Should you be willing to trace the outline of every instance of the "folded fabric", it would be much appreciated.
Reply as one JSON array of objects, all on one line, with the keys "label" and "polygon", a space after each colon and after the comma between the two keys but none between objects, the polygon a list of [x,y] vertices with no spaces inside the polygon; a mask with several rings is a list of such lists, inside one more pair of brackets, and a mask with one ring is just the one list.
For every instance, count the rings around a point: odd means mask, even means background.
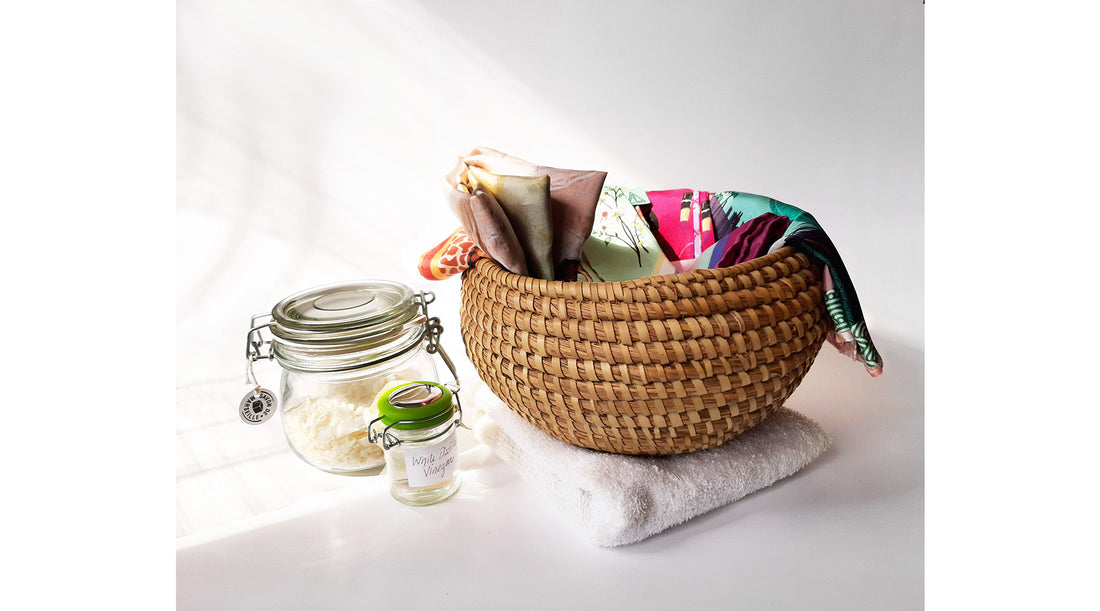
[{"label": "folded fabric", "polygon": [[[863,364],[871,376],[881,375],[884,363],[871,338],[853,283],[835,245],[810,213],[773,199],[748,193],[730,191],[713,194],[689,190],[651,191],[603,185],[596,205],[595,222],[581,252],[580,281],[627,281],[648,276],[676,273],[694,269],[725,267],[762,255],[762,241],[772,240],[767,253],[788,245],[809,255],[824,267],[824,301],[832,326],[826,337],[840,352]],[[427,266],[426,279],[460,272],[476,259],[454,259],[456,265]],[[472,234],[472,243],[510,270],[518,274]],[[486,193],[483,216],[491,217],[491,194]],[[780,237],[774,239],[783,223],[774,217],[783,217],[788,222]],[[708,236],[718,235],[717,241],[700,250]],[[677,196],[680,202],[677,215],[670,214]],[[680,219],[691,218],[687,232]],[[473,251],[459,244],[457,253]],[[476,208],[463,200],[468,211]],[[485,172],[473,166],[470,171]],[[435,254],[436,248],[423,256]]]},{"label": "folded fabric", "polygon": [[826,337],[842,353],[863,364],[870,375],[877,376],[883,372],[882,359],[870,336],[854,286],[839,253],[829,237],[810,213],[774,199],[752,194],[731,191],[717,194],[712,203],[713,217],[733,220],[732,224],[745,223],[766,213],[784,216],[790,220],[790,224],[780,239],[775,241],[767,251],[772,252],[788,245],[805,253],[819,262],[825,269],[825,305],[834,327]]},{"label": "folded fabric", "polygon": [[647,202],[644,191],[605,186],[602,191],[597,204],[594,224],[589,238],[582,248],[582,271],[580,279],[603,282],[629,280],[661,273],[672,273],[664,270],[669,264],[648,224],[639,214],[635,204]]},{"label": "folded fabric", "polygon": [[[768,212],[787,217],[791,223],[784,235],[786,236],[805,228],[819,228],[820,226],[812,215],[798,208],[771,198],[744,192],[727,191],[716,194],[712,199],[712,214],[719,232],[719,237],[724,236],[741,224],[755,217]],[[770,250],[776,250],[785,244],[779,243]]]},{"label": "folded fabric", "polygon": [[444,185],[446,201],[459,220],[469,237],[476,246],[507,269],[517,274],[526,275],[528,271],[524,252],[507,216],[493,195],[482,189],[478,189],[471,181],[465,164],[460,159],[453,170],[444,177]]},{"label": "folded fabric", "polygon": [[[695,191],[687,189],[652,191],[646,192],[652,211],[657,223],[655,230],[656,237],[666,257],[671,261],[697,258],[715,242],[710,207],[710,193],[703,191]],[[643,210],[643,214],[648,214],[650,210]]]},{"label": "folded fabric", "polygon": [[535,176],[498,175],[475,166],[468,166],[468,171],[477,188],[482,188],[492,194],[504,211],[525,255],[529,275],[542,279],[553,280],[554,270],[552,255],[553,225],[550,195],[550,184],[548,175]]},{"label": "folded fabric", "polygon": [[634,543],[766,487],[799,471],[823,453],[831,443],[829,437],[813,420],[783,407],[747,432],[716,448],[668,457],[643,457],[611,454],[573,446],[550,437],[515,414],[480,380],[467,386],[475,409],[474,434],[539,491],[550,498],[587,539],[600,546],[610,547]]},{"label": "folded fabric", "polygon": [[467,165],[474,166],[499,174],[512,174],[526,176],[548,175],[550,182],[550,191],[553,225],[553,243],[554,279],[572,281],[576,279],[579,270],[582,249],[592,230],[597,202],[606,177],[606,172],[573,170],[537,165],[493,149],[478,147],[462,158]]},{"label": "folded fabric", "polygon": [[828,236],[821,229],[804,229],[785,238],[787,244],[812,256],[825,266],[825,285],[824,300],[826,310],[834,326],[827,338],[841,353],[864,365],[869,374],[875,377],[881,375],[883,368],[882,358],[872,341],[854,286],[842,260]]},{"label": "folded fabric", "polygon": [[789,218],[768,212],[749,220],[720,239],[695,262],[691,269],[707,269],[729,267],[767,254],[772,244],[782,236],[790,224]]},{"label": "folded fabric", "polygon": [[429,280],[442,280],[460,273],[466,269],[482,256],[480,251],[476,247],[463,228],[459,227],[447,238],[421,256],[418,269],[422,277]]}]

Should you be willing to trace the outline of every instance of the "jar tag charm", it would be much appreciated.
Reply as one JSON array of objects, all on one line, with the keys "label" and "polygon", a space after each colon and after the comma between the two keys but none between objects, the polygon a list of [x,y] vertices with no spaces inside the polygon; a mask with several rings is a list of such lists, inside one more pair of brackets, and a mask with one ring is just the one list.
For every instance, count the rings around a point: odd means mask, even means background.
[{"label": "jar tag charm", "polygon": [[275,411],[276,401],[274,394],[270,391],[261,387],[257,386],[254,390],[246,394],[242,400],[239,409],[240,417],[245,423],[255,425],[260,424],[268,420]]},{"label": "jar tag charm", "polygon": [[247,359],[246,370],[246,383],[253,385],[253,390],[244,396],[239,406],[239,413],[241,418],[245,423],[255,425],[263,423],[274,413],[277,402],[274,393],[260,386],[255,376],[252,365],[253,359],[250,353]]}]

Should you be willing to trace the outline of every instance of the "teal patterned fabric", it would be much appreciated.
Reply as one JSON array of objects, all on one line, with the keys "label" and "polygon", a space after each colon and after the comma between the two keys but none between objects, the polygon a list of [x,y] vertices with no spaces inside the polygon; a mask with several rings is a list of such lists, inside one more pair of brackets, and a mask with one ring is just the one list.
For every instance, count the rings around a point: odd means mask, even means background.
[{"label": "teal patterned fabric", "polygon": [[[829,340],[842,353],[862,363],[873,377],[881,375],[883,367],[882,358],[871,339],[854,285],[834,244],[814,217],[804,210],[768,197],[743,192],[725,191],[710,194],[709,208],[714,224],[715,240],[720,239],[745,222],[768,212],[789,218],[791,223],[781,238],[771,246],[770,252],[789,245],[805,253],[824,267],[825,305],[831,325]],[[643,207],[650,203],[642,189],[627,189],[606,185],[604,189],[627,195],[623,198],[636,207]],[[656,267],[668,273],[672,271],[658,261],[656,266],[650,264],[638,277],[652,273]],[[661,231],[658,226],[653,232]]]}]

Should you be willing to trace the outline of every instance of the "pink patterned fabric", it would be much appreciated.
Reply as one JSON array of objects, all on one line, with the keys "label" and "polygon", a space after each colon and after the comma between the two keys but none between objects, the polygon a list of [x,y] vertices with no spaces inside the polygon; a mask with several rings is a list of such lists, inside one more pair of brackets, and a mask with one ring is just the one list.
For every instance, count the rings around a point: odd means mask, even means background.
[{"label": "pink patterned fabric", "polygon": [[648,191],[647,195],[650,201],[650,212],[656,219],[658,225],[654,233],[659,245],[669,261],[677,261],[695,259],[714,244],[715,240],[709,209],[710,193],[703,191],[695,191],[687,189],[675,189],[662,191]]}]

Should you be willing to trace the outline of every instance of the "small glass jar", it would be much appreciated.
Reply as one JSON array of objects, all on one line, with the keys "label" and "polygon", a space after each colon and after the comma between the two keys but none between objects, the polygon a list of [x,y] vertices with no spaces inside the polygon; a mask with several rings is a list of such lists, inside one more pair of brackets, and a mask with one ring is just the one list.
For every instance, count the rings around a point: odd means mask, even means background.
[{"label": "small glass jar", "polygon": [[282,368],[278,407],[287,442],[296,455],[319,470],[342,475],[376,475],[385,467],[383,449],[369,438],[368,425],[377,415],[376,404],[382,392],[404,382],[437,379],[437,370],[428,350],[435,338],[425,309],[430,299],[397,282],[369,280],[323,286],[303,291],[284,299],[273,308],[268,324],[254,325],[249,334],[249,359],[262,358],[258,330],[268,328],[272,336],[268,358],[273,358]]},{"label": "small glass jar", "polygon": [[397,386],[383,393],[378,400],[379,417],[371,423],[372,437],[381,442],[385,450],[386,470],[389,476],[391,496],[403,503],[415,506],[429,505],[441,502],[455,494],[460,487],[461,475],[459,470],[456,432],[461,420],[460,412],[456,415],[452,391],[438,383],[419,381]]}]

